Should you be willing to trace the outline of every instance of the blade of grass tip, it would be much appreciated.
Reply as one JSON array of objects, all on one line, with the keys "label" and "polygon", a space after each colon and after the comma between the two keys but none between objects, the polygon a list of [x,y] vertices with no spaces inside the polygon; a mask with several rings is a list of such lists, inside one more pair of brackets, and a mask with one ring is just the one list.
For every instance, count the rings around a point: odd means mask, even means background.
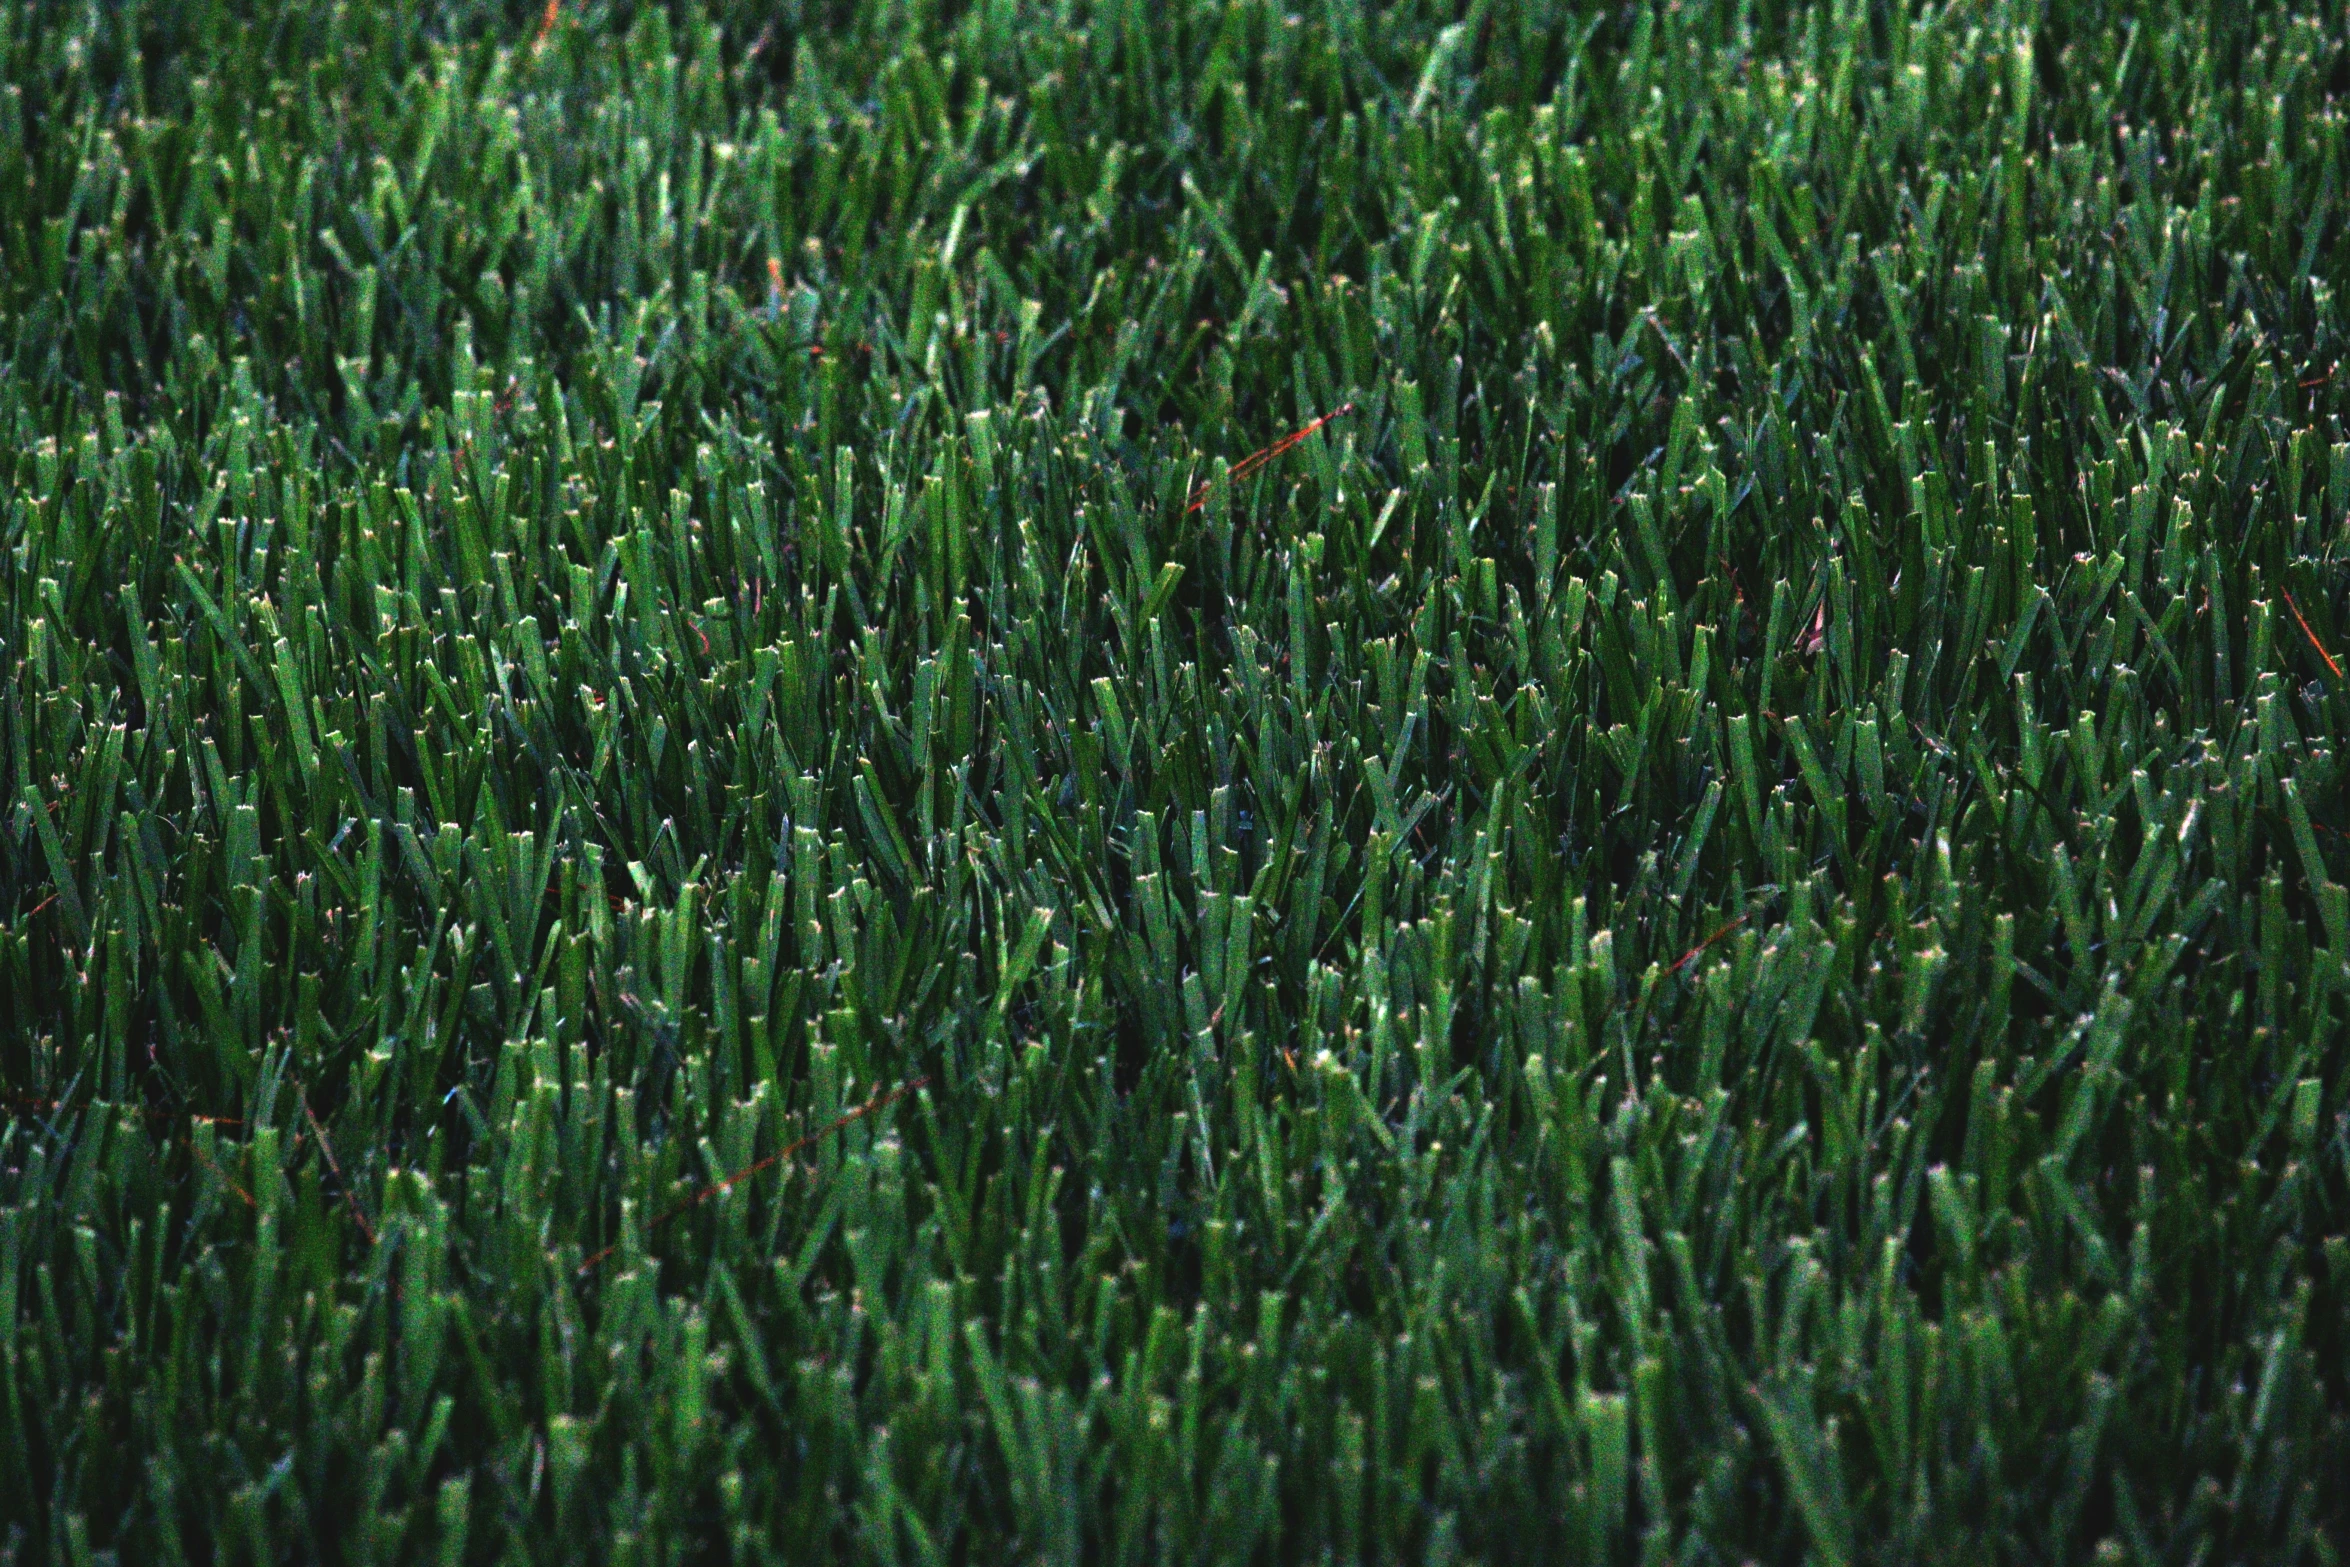
[{"label": "blade of grass tip", "polygon": [[[900,1099],[928,1085],[930,1079],[925,1073],[876,1095],[833,1120],[701,1190],[657,1216],[647,1227],[648,1234],[754,1175],[794,1157],[808,1147],[893,1104]],[[583,1261],[574,1272],[585,1276],[618,1250],[617,1244],[603,1248]]]},{"label": "blade of grass tip", "polygon": [[2289,590],[2285,590],[2283,595],[2305,636],[2338,681],[2343,673],[2340,665],[2317,637],[2300,610]]},{"label": "blade of grass tip", "polygon": [[376,1231],[358,1202],[356,1194],[342,1173],[325,1129],[316,1116],[307,1098],[306,1091],[297,1083],[297,1092],[306,1120],[317,1140],[323,1156],[341,1191],[354,1223],[371,1246],[378,1244]]},{"label": "blade of grass tip", "polygon": [[[1315,419],[1300,429],[1245,457],[1231,468],[1227,476],[1229,481],[1236,482],[1253,474],[1291,450],[1328,424],[1353,412],[1356,405],[1349,399],[1331,412]],[[1185,509],[1186,516],[1205,506],[1213,491],[1212,482],[1196,489]]]},{"label": "blade of grass tip", "polygon": [[[0,1101],[11,1113],[50,1116],[65,1112],[71,1107],[63,1101],[13,1094]],[[187,1118],[191,1123],[215,1126],[241,1126],[245,1124],[242,1118],[191,1114]],[[167,1108],[155,1106],[133,1106],[137,1113],[154,1120],[171,1119],[177,1112]]]}]

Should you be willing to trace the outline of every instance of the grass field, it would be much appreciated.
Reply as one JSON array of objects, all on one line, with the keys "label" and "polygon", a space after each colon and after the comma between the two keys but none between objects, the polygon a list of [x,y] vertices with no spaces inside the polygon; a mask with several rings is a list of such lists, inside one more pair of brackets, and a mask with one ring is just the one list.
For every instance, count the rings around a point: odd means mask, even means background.
[{"label": "grass field", "polygon": [[0,1562],[2338,1562],[2350,1547],[2350,681],[2349,16],[2341,4],[1444,0],[984,0],[0,1]]}]

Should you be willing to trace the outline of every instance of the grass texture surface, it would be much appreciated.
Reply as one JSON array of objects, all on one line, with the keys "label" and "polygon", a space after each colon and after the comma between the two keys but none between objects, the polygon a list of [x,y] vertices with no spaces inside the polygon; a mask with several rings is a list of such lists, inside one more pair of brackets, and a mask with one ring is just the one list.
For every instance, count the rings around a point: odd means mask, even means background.
[{"label": "grass texture surface", "polygon": [[2350,881],[2347,39],[2343,6],[1996,0],[1472,0],[551,3],[0,0],[0,1562],[2311,1562],[2350,1550]]}]

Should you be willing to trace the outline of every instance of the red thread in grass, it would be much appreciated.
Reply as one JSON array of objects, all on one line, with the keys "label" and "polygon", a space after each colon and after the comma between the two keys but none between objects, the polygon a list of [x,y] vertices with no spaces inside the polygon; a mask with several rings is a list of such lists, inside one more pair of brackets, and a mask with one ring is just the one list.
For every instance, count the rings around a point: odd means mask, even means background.
[{"label": "red thread in grass", "polygon": [[[1227,479],[1237,483],[1288,452],[1328,424],[1355,411],[1355,405],[1350,399],[1331,412],[1317,418],[1298,430],[1244,458],[1230,469]],[[1197,488],[1184,510],[1186,515],[1199,511],[1206,505],[1213,492],[1213,481]]]},{"label": "red thread in grass", "polygon": [[306,1094],[297,1083],[297,1091],[305,1117],[315,1136],[328,1166],[342,1192],[353,1221],[371,1246],[377,1244],[376,1231],[358,1202],[356,1194],[340,1169],[326,1132],[311,1107]]},{"label": "red thread in grass", "polygon": [[538,49],[543,48],[557,23],[559,16],[561,0],[548,0],[534,42],[534,52]]},{"label": "red thread in grass", "polygon": [[192,1153],[235,1195],[250,1209],[258,1211],[258,1204],[251,1194],[229,1176],[191,1139],[187,1145]]},{"label": "red thread in grass", "polygon": [[[746,1179],[792,1157],[804,1149],[928,1085],[930,1079],[925,1073],[871,1098],[818,1129],[705,1188],[659,1215],[647,1227],[648,1234]],[[593,1270],[618,1250],[617,1244],[605,1247],[582,1262],[576,1271],[581,1276]]]},{"label": "red thread in grass", "polygon": [[[766,260],[769,285],[768,310],[770,318],[780,318],[783,312],[785,295],[781,262],[779,258],[771,256]],[[826,351],[821,342],[811,341],[803,345],[793,345],[795,350],[803,347],[811,360],[823,359]],[[857,351],[870,354],[870,344],[855,344]]]},{"label": "red thread in grass", "polygon": [[1717,942],[1744,924],[1749,916],[1741,915],[1721,927],[1683,955],[1672,967],[1670,973],[1677,974]]},{"label": "red thread in grass", "polygon": [[2302,630],[2312,646],[2319,654],[2338,681],[2343,675],[2341,667],[2334,657],[2322,644],[2299,609],[2290,592],[2286,589],[2284,596]]},{"label": "red thread in grass", "polygon": [[1802,656],[1813,656],[1819,653],[1825,642],[1825,615],[1826,599],[1824,594],[1810,628],[1798,636],[1796,650]]}]

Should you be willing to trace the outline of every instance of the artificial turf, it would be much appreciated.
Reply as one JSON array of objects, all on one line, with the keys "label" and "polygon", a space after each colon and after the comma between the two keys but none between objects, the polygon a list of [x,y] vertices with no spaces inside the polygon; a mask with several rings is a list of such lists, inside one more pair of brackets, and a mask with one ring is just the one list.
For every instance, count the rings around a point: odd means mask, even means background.
[{"label": "artificial turf", "polygon": [[1845,0],[800,3],[0,0],[0,1562],[2337,1561],[2350,1543],[2350,809],[2345,808],[2350,16],[2341,5]]}]

